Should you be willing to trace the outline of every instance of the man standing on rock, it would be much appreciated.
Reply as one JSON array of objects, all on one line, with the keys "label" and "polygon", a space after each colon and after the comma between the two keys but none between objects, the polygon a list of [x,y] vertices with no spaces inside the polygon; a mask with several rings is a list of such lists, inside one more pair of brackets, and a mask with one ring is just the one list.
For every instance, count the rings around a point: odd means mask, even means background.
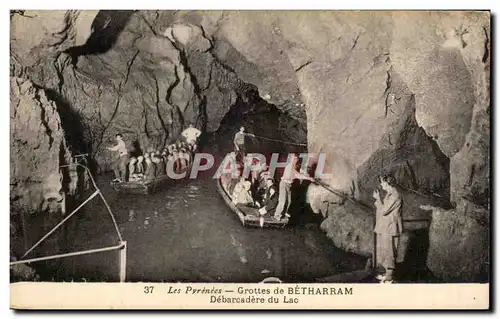
[{"label": "man standing on rock", "polygon": [[245,128],[242,126],[239,131],[235,134],[234,138],[233,143],[235,147],[235,152],[237,155],[237,160],[241,162],[245,161],[244,160],[245,155],[246,151],[245,144],[245,137],[246,135],[250,136],[255,137],[255,134],[245,133]]},{"label": "man standing on rock", "polygon": [[400,237],[403,231],[402,222],[402,209],[403,203],[402,198],[395,186],[395,180],[393,175],[385,174],[380,177],[380,182],[381,188],[387,193],[382,201],[378,190],[374,190],[373,197],[375,199],[376,215],[376,223],[374,231],[377,237],[376,240],[377,245],[376,249],[377,263],[385,268],[386,274],[376,277],[382,282],[392,283],[395,266],[398,247]]},{"label": "man standing on rock", "polygon": [[116,134],[115,138],[116,138],[117,143],[115,146],[106,148],[109,150],[118,152],[118,157],[114,163],[113,169],[115,176],[114,182],[121,182],[126,180],[126,175],[127,165],[129,161],[129,153],[121,134]]}]

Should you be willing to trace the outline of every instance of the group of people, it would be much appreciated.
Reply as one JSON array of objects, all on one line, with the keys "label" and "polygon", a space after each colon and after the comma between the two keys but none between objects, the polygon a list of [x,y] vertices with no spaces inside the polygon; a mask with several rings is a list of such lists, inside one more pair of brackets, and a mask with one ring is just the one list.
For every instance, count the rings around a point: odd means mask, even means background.
[{"label": "group of people", "polygon": [[109,150],[118,152],[118,157],[113,165],[113,169],[115,176],[113,182],[147,182],[159,177],[163,177],[167,175],[167,170],[171,169],[175,172],[182,172],[190,165],[198,146],[198,138],[202,132],[191,125],[181,133],[182,139],[165,147],[162,151],[158,150],[149,150],[140,156],[132,157],[121,134],[116,134],[117,145],[108,148]]},{"label": "group of people", "polygon": [[234,146],[234,151],[228,154],[228,160],[237,163],[237,170],[233,173],[224,174],[221,178],[222,184],[232,199],[233,203],[258,208],[261,216],[274,218],[278,221],[286,217],[290,217],[288,210],[292,202],[291,187],[295,179],[314,181],[311,177],[298,171],[298,157],[292,154],[277,187],[274,176],[272,176],[266,163],[252,163],[253,168],[247,178],[242,174],[245,170],[245,165],[249,164],[245,159],[246,152],[245,143],[245,136],[251,136],[255,137],[255,135],[245,132],[245,128],[241,127],[235,135],[233,142]]},{"label": "group of people", "polygon": [[[239,204],[257,207],[261,216],[269,216],[280,220],[284,217],[288,217],[288,211],[292,198],[291,187],[294,179],[315,181],[310,177],[297,171],[297,156],[292,156],[279,183],[279,187],[275,186],[275,181],[269,173],[265,164],[256,171],[252,171],[248,179],[241,175],[245,163],[241,161],[245,155],[245,136],[256,136],[245,132],[244,126],[235,135],[233,142],[235,150],[229,156],[238,161],[239,169],[235,176],[223,176],[222,181],[225,188],[232,198],[234,204]],[[403,199],[398,189],[395,177],[387,172],[379,176],[379,188],[373,192],[374,205],[376,210],[376,223],[373,231],[376,235],[376,264],[384,269],[383,273],[377,276],[380,281],[386,283],[393,283],[400,238],[403,233],[402,215],[403,211]]]},{"label": "group of people", "polygon": [[[277,187],[274,178],[271,174],[268,166],[264,162],[256,169],[254,165],[247,179],[243,174],[246,163],[245,158],[245,136],[256,136],[245,132],[244,126],[233,137],[234,151],[228,154],[229,160],[237,164],[237,171],[221,175],[222,185],[230,196],[234,205],[244,205],[257,208],[261,217],[268,217],[280,220],[286,217],[291,217],[288,213],[292,198],[291,188],[294,179],[314,181],[307,173],[298,172],[298,157],[292,154]],[[189,166],[197,149],[198,138],[202,132],[190,125],[181,135],[184,140],[169,145],[162,151],[150,151],[138,157],[131,157],[121,134],[116,135],[117,144],[108,150],[117,151],[119,155],[114,165],[115,181],[127,181],[136,181],[147,180],[166,175],[168,167],[172,167],[175,172],[183,170]],[[384,274],[377,277],[382,282],[393,282],[399,239],[403,232],[402,217],[403,204],[402,197],[398,191],[394,177],[389,174],[383,174],[380,178],[380,187],[384,195],[377,190],[373,192],[374,204],[376,211],[376,224],[374,230],[377,237],[377,265],[381,265],[385,270]]]},{"label": "group of people", "polygon": [[[243,174],[244,167],[243,163],[237,163],[237,171],[221,175],[222,185],[230,196],[234,205],[243,205],[258,208],[261,216],[265,216],[274,217],[279,220],[288,214],[276,211],[278,206],[278,191],[275,185],[274,178],[271,177],[266,164],[260,165],[249,174],[247,179]],[[237,156],[236,152],[232,152],[227,156],[236,162]]]}]

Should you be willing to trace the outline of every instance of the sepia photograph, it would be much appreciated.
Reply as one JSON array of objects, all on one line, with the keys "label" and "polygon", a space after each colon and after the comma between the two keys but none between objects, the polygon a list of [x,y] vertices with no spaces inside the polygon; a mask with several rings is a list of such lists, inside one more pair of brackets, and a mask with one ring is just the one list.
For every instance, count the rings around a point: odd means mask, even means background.
[{"label": "sepia photograph", "polygon": [[[343,298],[356,297],[358,284],[369,289],[399,289],[408,285],[489,284],[491,279],[490,232],[491,175],[490,154],[491,128],[490,68],[491,58],[491,11],[196,10],[10,10],[10,281],[12,289],[19,284],[86,284],[113,283],[140,284],[140,294],[175,295],[180,298],[204,294],[204,306],[274,305],[320,308],[299,297]],[[12,292],[11,304],[30,304],[28,294]]]}]

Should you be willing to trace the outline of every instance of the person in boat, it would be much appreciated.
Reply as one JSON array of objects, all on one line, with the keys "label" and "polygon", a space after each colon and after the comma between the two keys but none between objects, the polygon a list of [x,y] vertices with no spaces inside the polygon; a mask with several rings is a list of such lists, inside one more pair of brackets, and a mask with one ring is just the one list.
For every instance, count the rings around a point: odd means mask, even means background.
[{"label": "person in boat", "polygon": [[128,180],[132,182],[133,181],[137,181],[136,164],[137,166],[137,158],[133,157],[130,160],[128,167],[129,169],[129,176]]},{"label": "person in boat", "polygon": [[125,142],[122,136],[119,132],[115,137],[117,144],[114,146],[106,148],[111,151],[118,151],[118,156],[115,161],[113,165],[113,169],[115,176],[114,182],[121,182],[126,181],[127,165],[129,161],[129,153]]},{"label": "person in boat", "polygon": [[151,150],[150,154],[150,158],[155,168],[155,178],[159,176],[159,172],[158,161],[157,156],[158,158],[158,152],[154,150]]},{"label": "person in boat", "polygon": [[174,173],[179,171],[179,155],[177,149],[178,148],[174,148],[172,152],[172,165]]},{"label": "person in boat", "polygon": [[383,266],[386,274],[376,277],[383,282],[392,282],[395,268],[398,248],[399,243],[399,239],[403,232],[402,217],[403,201],[401,196],[396,187],[396,183],[395,179],[392,175],[385,173],[380,178],[380,186],[386,193],[382,200],[378,190],[374,190],[373,197],[375,199],[376,215],[376,223],[374,231],[377,237],[376,241],[377,245],[376,249],[377,265]]},{"label": "person in boat", "polygon": [[185,149],[184,147],[182,150],[182,158],[184,159],[185,163],[185,167],[188,167],[190,165],[191,161],[191,156],[187,148],[188,147],[187,145]]},{"label": "person in boat", "polygon": [[178,152],[183,148],[184,148],[184,145],[185,143],[181,141],[179,141],[176,146],[176,148]]},{"label": "person in boat", "polygon": [[131,176],[135,174],[136,172],[136,168],[137,158],[133,157],[131,157],[128,167],[129,167],[129,176]]},{"label": "person in boat", "polygon": [[189,149],[192,155],[193,157],[197,149],[198,145],[198,143],[194,143],[189,145]]},{"label": "person in boat", "polygon": [[169,144],[167,148],[169,154],[171,154],[174,150],[176,148],[176,144],[174,143],[170,144]]},{"label": "person in boat", "polygon": [[144,155],[143,157],[142,155],[137,157],[137,162],[135,166],[136,170],[136,174],[139,175],[143,175],[145,170],[144,167]]},{"label": "person in boat", "polygon": [[165,163],[164,162],[161,156],[157,155],[154,155],[152,158],[152,162],[155,164],[156,168],[156,177],[163,177],[166,173]]},{"label": "person in boat", "polygon": [[240,176],[239,182],[235,185],[232,195],[232,200],[235,205],[241,204],[242,205],[246,205],[253,204],[253,199],[250,192],[251,183],[244,178],[244,176]]},{"label": "person in boat", "polygon": [[279,198],[278,205],[275,212],[274,216],[277,221],[281,220],[284,216],[289,217],[288,210],[290,206],[292,197],[291,195],[292,184],[295,179],[304,180],[314,181],[314,179],[307,175],[298,172],[297,169],[298,157],[293,153],[290,161],[285,168],[284,173],[280,181],[279,186]]},{"label": "person in boat", "polygon": [[[272,177],[269,171],[268,172],[268,167],[264,162],[259,172],[255,188],[254,198],[261,200],[264,196],[266,192],[267,188],[267,180]],[[273,184],[274,186],[274,181]]]},{"label": "person in boat", "polygon": [[[229,172],[222,173],[220,177],[221,183],[224,189],[230,194],[233,192],[229,191],[231,183],[233,176],[232,172],[228,171]],[[235,165],[233,164],[236,163],[236,156],[235,152],[229,152],[223,160],[222,163],[227,163],[224,169],[230,169],[231,165]]]},{"label": "person in boat", "polygon": [[146,182],[149,182],[155,179],[156,173],[156,167],[154,163],[152,161],[150,155],[150,153],[146,153],[145,156],[145,171],[144,178]]},{"label": "person in boat", "polygon": [[[251,170],[250,175],[250,180],[252,185],[251,192],[254,199],[258,199],[258,191],[261,186],[261,176],[262,172],[266,169],[266,163],[258,163],[258,159],[254,159],[253,163],[252,164],[254,168],[254,169]],[[265,185],[266,181],[264,179],[263,184]]]},{"label": "person in boat", "polygon": [[167,171],[168,157],[168,153],[167,149],[164,149],[161,155],[162,160],[165,168],[165,172]]},{"label": "person in boat", "polygon": [[237,156],[238,161],[243,162],[246,154],[245,141],[245,136],[250,136],[255,137],[255,134],[245,133],[245,128],[242,126],[239,131],[235,134],[233,141],[233,142],[235,149],[234,149]]},{"label": "person in boat", "polygon": [[259,208],[260,206],[259,213],[262,216],[266,215],[270,216],[274,215],[275,212],[278,205],[278,193],[274,184],[273,178],[266,178],[266,191],[263,197],[262,201],[256,203]]},{"label": "person in boat", "polygon": [[196,128],[195,128],[193,124],[189,124],[188,128],[185,129],[181,134],[184,138],[188,145],[189,144],[193,144],[197,143],[198,139],[201,134],[201,131]]},{"label": "person in boat", "polygon": [[[226,172],[220,175],[221,183],[224,189],[231,195],[232,191],[229,191],[231,183],[233,176],[232,172]],[[227,165],[223,168],[225,169],[229,169],[235,162],[236,164],[236,155],[234,151],[229,153],[228,153],[224,159],[223,159],[222,163],[227,163]]]},{"label": "person in boat", "polygon": [[180,171],[184,171],[184,170],[187,166],[187,162],[185,156],[185,152],[183,148],[180,148],[178,153],[178,157],[179,169]]},{"label": "person in boat", "polygon": [[232,198],[232,196],[233,192],[236,186],[239,182],[242,175],[241,171],[238,168],[234,173],[230,173],[231,179],[228,186],[228,192]]},{"label": "person in boat", "polygon": [[[171,153],[170,152],[167,156],[166,166],[167,174],[170,174],[169,171],[170,170],[174,170],[174,166],[175,162],[174,161],[174,155]],[[172,175],[168,175],[170,176]]]}]

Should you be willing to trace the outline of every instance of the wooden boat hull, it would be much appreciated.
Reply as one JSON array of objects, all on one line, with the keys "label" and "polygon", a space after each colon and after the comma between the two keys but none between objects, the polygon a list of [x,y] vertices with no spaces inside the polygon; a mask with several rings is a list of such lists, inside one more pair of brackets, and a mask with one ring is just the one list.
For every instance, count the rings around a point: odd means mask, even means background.
[{"label": "wooden boat hull", "polygon": [[151,194],[160,187],[163,188],[169,179],[167,175],[158,177],[153,180],[146,182],[139,181],[129,182],[111,182],[111,184],[116,191],[128,193],[139,194]]},{"label": "wooden boat hull", "polygon": [[[145,195],[154,193],[155,191],[163,189],[167,187],[170,181],[177,181],[170,178],[166,175],[163,175],[149,181],[117,182],[111,182],[112,187],[117,191],[126,193],[137,194],[145,194]],[[184,169],[175,173],[180,174],[190,171],[191,164]]]},{"label": "wooden boat hull", "polygon": [[[258,209],[252,207],[241,205],[235,205],[227,192],[222,185],[221,181],[217,180],[216,185],[217,183],[218,190],[225,202],[229,207],[237,216],[243,225],[249,227],[276,228],[283,228],[288,225],[289,220],[288,216],[280,220],[279,221],[272,217],[262,217],[259,216]],[[262,223],[261,218],[264,219]]]}]

